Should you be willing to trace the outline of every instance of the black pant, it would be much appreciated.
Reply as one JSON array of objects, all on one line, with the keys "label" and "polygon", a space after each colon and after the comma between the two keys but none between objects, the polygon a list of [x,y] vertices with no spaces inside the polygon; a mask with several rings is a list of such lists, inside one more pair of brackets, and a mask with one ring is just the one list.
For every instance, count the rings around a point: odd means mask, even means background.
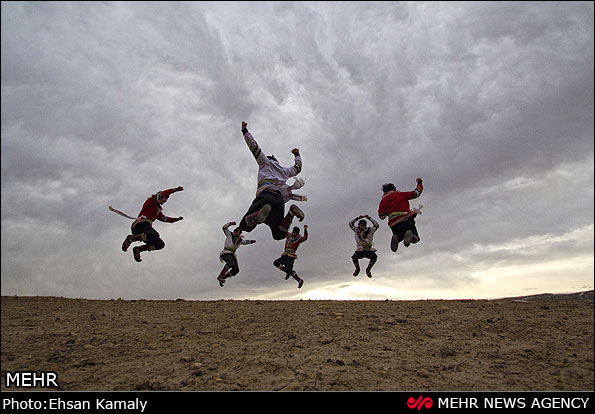
[{"label": "black pant", "polygon": [[283,255],[273,262],[274,266],[278,268],[283,264],[284,266],[283,270],[287,275],[292,276],[294,272],[293,269],[295,258],[291,257],[287,255]]},{"label": "black pant", "polygon": [[402,241],[407,230],[410,230],[419,238],[418,232],[415,225],[415,219],[411,218],[398,223],[391,227],[392,233],[398,236],[400,242]]},{"label": "black pant", "polygon": [[152,227],[151,223],[144,221],[136,224],[132,229],[132,234],[134,235],[143,234],[143,241],[146,245],[150,246],[150,250],[162,250],[165,246],[165,242],[160,238],[160,234]]},{"label": "black pant", "polygon": [[370,259],[370,263],[368,264],[373,265],[377,260],[377,256],[376,252],[372,251],[367,251],[363,250],[365,251],[356,251],[352,256],[353,263],[357,266],[359,266],[359,264],[358,260],[361,259],[366,258]]},{"label": "black pant", "polygon": [[260,210],[264,205],[269,204],[271,207],[271,211],[265,222],[270,228],[272,233],[273,239],[278,240],[282,240],[286,237],[287,232],[280,229],[279,226],[284,218],[284,202],[281,194],[275,191],[264,191],[254,199],[251,206],[242,219],[239,226],[243,231],[250,232],[257,226],[248,226],[246,223],[246,217]]},{"label": "black pant", "polygon": [[239,265],[237,259],[234,254],[230,253],[226,253],[220,256],[225,261],[226,265],[230,270],[230,274],[233,276],[237,275],[239,272]]}]

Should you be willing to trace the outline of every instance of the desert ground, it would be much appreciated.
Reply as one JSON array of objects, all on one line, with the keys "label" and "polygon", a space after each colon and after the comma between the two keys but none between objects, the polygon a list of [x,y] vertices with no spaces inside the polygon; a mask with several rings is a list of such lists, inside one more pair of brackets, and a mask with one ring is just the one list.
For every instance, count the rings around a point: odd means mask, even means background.
[{"label": "desert ground", "polygon": [[19,371],[52,371],[56,373],[59,390],[94,391],[176,390],[181,391],[251,390],[256,391],[407,391],[412,390],[441,391],[592,391],[594,387],[594,320],[593,291],[573,295],[489,300],[352,301],[278,301],[226,300],[216,301],[96,300],[43,297],[1,296],[1,389],[6,390],[5,373]]}]

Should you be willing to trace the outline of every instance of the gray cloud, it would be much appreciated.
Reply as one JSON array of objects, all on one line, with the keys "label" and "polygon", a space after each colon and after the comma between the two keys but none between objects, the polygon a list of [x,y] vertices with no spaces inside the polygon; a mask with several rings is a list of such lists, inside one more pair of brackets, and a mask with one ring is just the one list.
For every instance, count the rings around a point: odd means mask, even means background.
[{"label": "gray cloud", "polygon": [[[363,2],[46,3],[2,2],[2,294],[27,294],[109,298],[172,298],[207,299],[257,297],[272,298],[315,297],[319,292],[342,292],[358,298],[406,298],[426,295],[482,294],[498,270],[517,266],[528,273],[549,263],[559,272],[579,275],[565,282],[552,271],[544,275],[543,289],[571,290],[593,285],[593,5],[589,3],[371,3]],[[222,288],[214,281],[222,265],[217,258],[224,241],[221,225],[241,218],[255,195],[257,167],[238,130],[244,119],[264,151],[290,166],[292,147],[301,148],[308,201],[303,205],[312,237],[300,247],[296,268],[307,282],[300,292],[271,265],[284,249],[264,225],[245,235],[258,243],[238,249],[241,273]],[[393,255],[388,246],[390,231],[383,221],[375,239],[379,256],[374,280],[353,279],[350,257],[356,245],[346,222],[362,213],[375,217],[383,182],[393,181],[401,191],[413,190],[417,176],[424,177],[425,193],[411,205],[424,204],[418,224],[423,243]],[[108,211],[108,204],[135,216],[148,195],[180,184],[187,190],[173,195],[165,206],[165,214],[185,217],[181,223],[154,225],[166,242],[165,250],[147,254],[140,265],[119,249],[131,222]],[[518,277],[511,293],[540,288],[529,278]]]}]

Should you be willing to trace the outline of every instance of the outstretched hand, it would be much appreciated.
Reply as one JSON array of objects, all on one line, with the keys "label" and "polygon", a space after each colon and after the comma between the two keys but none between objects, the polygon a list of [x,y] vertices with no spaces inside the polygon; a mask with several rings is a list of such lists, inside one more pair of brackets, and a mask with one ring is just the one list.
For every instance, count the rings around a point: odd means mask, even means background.
[{"label": "outstretched hand", "polygon": [[179,186],[175,188],[176,193],[178,191],[182,191],[185,189],[181,186]]},{"label": "outstretched hand", "polygon": [[299,149],[297,148],[292,149],[291,151],[294,155],[298,155],[299,153]]},{"label": "outstretched hand", "polygon": [[184,219],[183,218],[181,215],[180,217],[178,217],[176,221],[180,221]]},{"label": "outstretched hand", "polygon": [[419,176],[416,180],[416,182],[421,184],[423,182],[422,178],[419,178]]},{"label": "outstretched hand", "polygon": [[247,123],[244,121],[242,121],[242,129],[248,128],[247,127]]}]

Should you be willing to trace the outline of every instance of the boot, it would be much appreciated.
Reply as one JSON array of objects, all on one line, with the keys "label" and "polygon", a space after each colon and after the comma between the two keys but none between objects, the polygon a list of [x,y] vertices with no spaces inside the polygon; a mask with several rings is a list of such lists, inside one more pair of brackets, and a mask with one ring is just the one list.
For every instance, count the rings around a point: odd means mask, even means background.
[{"label": "boot", "polygon": [[354,277],[358,276],[360,272],[360,269],[359,264],[355,264],[355,270],[353,274]]},{"label": "boot", "polygon": [[398,248],[399,239],[398,238],[398,234],[397,236],[396,234],[391,237],[391,243],[390,247],[393,252],[397,252]]},{"label": "boot", "polygon": [[298,288],[301,288],[303,285],[304,281],[299,277],[295,271],[294,270],[293,277],[298,283]]},{"label": "boot", "polygon": [[247,225],[250,227],[260,224],[265,222],[269,215],[272,209],[270,205],[266,204],[258,211],[247,216],[245,220]]},{"label": "boot", "polygon": [[142,260],[140,254],[141,252],[150,250],[150,246],[146,245],[142,245],[144,246],[136,246],[133,248],[133,252],[134,258],[137,262],[141,262]]},{"label": "boot", "polygon": [[142,240],[142,234],[139,234],[135,235],[128,235],[123,242],[122,246],[122,250],[125,252],[127,251],[129,247],[133,242],[140,241]]},{"label": "boot", "polygon": [[404,246],[407,247],[410,245],[414,236],[413,232],[411,230],[407,230],[405,233],[404,238]]},{"label": "boot", "polygon": [[298,217],[299,221],[302,222],[305,216],[303,212],[300,208],[295,205],[291,205],[289,211],[279,226],[279,229],[284,232],[288,232],[294,217]]},{"label": "boot", "polygon": [[294,217],[292,213],[290,212],[289,212],[282,221],[279,226],[279,229],[285,233],[287,233]]},{"label": "boot", "polygon": [[304,220],[305,216],[304,212],[297,206],[295,205],[291,205],[290,207],[290,211],[294,216],[298,217],[299,221],[300,222],[302,222]]},{"label": "boot", "polygon": [[221,287],[223,287],[224,283],[225,283],[225,279],[231,276],[229,272],[230,269],[226,266],[224,266],[222,270],[218,276],[217,279],[218,280]]},{"label": "boot", "polygon": [[374,264],[373,263],[369,263],[369,264],[366,269],[366,273],[369,278],[372,278],[371,270]]}]

